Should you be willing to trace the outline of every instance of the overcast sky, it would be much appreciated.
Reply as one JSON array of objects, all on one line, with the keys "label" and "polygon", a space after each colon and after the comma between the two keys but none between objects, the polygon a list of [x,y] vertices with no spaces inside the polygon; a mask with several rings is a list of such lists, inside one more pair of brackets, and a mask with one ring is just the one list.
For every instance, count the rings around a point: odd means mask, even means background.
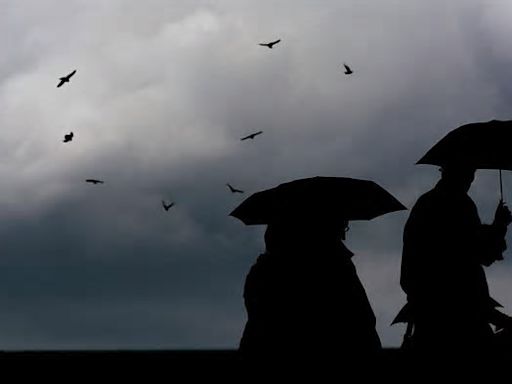
[{"label": "overcast sky", "polygon": [[[261,227],[247,227],[227,214],[249,194],[296,178],[320,175],[373,179],[409,207],[434,184],[439,174],[435,167],[413,165],[432,145],[452,128],[469,122],[511,118],[512,4],[504,1],[369,1],[294,1],[44,0],[0,0],[0,179],[0,209],[4,218],[0,226],[0,349],[73,348],[236,348],[245,322],[242,293],[246,273],[264,247]],[[385,346],[399,346],[404,327],[388,325],[406,300],[398,285],[402,231],[408,212],[397,212],[371,221],[352,224],[347,244],[355,253],[354,261],[377,316],[379,333]],[[490,221],[498,198],[497,172],[480,171],[471,191],[484,221]],[[512,313],[512,263],[506,261],[487,270],[492,294]],[[58,78],[77,69],[70,83],[56,89]],[[260,129],[265,132],[253,141],[240,142],[240,137]],[[506,201],[512,198],[512,175],[505,174]],[[279,38],[283,40],[271,50],[257,44]],[[230,194],[226,182],[246,191],[244,196]],[[161,199],[177,202],[167,213],[162,210]],[[86,185],[85,178],[105,179],[104,185]],[[342,63],[351,65],[355,74],[344,76]],[[62,144],[63,135],[74,131],[73,142]]]}]

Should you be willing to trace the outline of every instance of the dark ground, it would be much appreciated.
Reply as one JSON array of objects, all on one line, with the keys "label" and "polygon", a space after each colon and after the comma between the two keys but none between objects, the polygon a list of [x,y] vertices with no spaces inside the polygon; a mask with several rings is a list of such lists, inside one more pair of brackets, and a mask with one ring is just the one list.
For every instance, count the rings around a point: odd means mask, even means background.
[{"label": "dark ground", "polygon": [[257,362],[244,359],[236,350],[202,350],[114,351],[0,351],[0,367],[5,375],[15,374],[18,378],[25,377],[35,378],[46,377],[62,377],[74,381],[78,379],[102,379],[113,376],[117,379],[159,377],[163,375],[169,378],[185,375],[189,378],[204,377],[217,374],[232,376],[236,378],[254,377],[273,375],[277,372],[288,377],[311,373],[342,376],[355,374],[360,377],[405,378],[414,372],[415,381],[423,375],[430,375],[436,372],[446,372],[446,367],[464,375],[473,370],[494,372],[512,367],[512,354],[501,353],[495,356],[484,355],[470,361],[457,359],[457,356],[448,354],[441,358],[439,354],[433,353],[420,359],[414,359],[403,351],[398,349],[384,349],[377,358],[365,361],[344,356],[334,356],[324,359],[294,361],[283,356],[278,361],[266,362]]}]

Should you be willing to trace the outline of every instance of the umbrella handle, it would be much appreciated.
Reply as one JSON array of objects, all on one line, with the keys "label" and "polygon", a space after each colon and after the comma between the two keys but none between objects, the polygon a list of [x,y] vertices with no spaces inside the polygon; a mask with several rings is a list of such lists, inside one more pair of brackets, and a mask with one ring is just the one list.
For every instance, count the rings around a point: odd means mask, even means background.
[{"label": "umbrella handle", "polygon": [[503,193],[502,176],[502,171],[500,168],[499,173],[500,189],[500,202],[503,202]]}]

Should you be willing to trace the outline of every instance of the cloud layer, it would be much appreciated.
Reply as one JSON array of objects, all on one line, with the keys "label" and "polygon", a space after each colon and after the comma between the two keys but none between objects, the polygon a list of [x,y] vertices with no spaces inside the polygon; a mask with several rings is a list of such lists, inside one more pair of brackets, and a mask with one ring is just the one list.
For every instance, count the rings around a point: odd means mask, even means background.
[{"label": "cloud layer", "polygon": [[[25,0],[0,4],[0,34],[5,51],[0,60],[0,176],[3,181],[0,195],[2,252],[0,256],[0,346],[7,348],[235,348],[245,320],[241,294],[245,274],[263,247],[262,228],[248,228],[226,215],[243,199],[226,190],[227,181],[251,193],[298,177],[334,175],[374,179],[410,207],[438,178],[435,167],[414,166],[415,161],[446,132],[466,122],[508,118],[512,89],[507,81],[512,58],[508,46],[512,8],[502,2],[467,1],[445,2],[388,2],[284,1],[274,2],[222,1],[45,1]],[[370,222],[353,223],[348,244],[356,253],[355,261],[377,315],[379,331],[386,346],[399,346],[402,329],[388,325],[404,300],[398,284],[402,229],[408,213],[395,213]],[[497,176],[483,171],[471,191],[485,220],[489,220],[497,200]],[[489,270],[491,287],[503,304],[512,308],[507,279],[510,267],[508,261]],[[70,83],[56,90],[57,79],[77,68]],[[239,138],[258,129],[265,132],[253,141],[240,142]],[[277,38],[283,39],[272,51],[257,44]],[[160,200],[177,201],[169,213],[161,211]],[[94,186],[83,183],[87,177],[106,179],[106,184]],[[350,78],[342,74],[343,61],[356,71]],[[63,134],[74,131],[74,142],[62,144]]]}]

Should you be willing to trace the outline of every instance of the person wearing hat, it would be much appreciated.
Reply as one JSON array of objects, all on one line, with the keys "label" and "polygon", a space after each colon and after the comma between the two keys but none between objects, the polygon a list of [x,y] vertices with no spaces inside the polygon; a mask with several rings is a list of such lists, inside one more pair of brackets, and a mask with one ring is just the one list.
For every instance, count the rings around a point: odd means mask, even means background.
[{"label": "person wearing hat", "polygon": [[468,194],[475,175],[475,169],[461,164],[446,164],[441,170],[442,176],[434,188],[420,197],[412,209],[404,229],[400,285],[407,296],[407,306],[399,313],[400,320],[409,323],[404,341],[406,345],[418,351],[440,351],[447,354],[455,350],[469,353],[493,348],[493,332],[491,324],[499,328],[510,328],[512,324],[511,318],[496,309],[499,304],[491,298],[483,267],[503,258],[502,254],[506,247],[504,238],[512,216],[506,205],[501,201],[497,207],[493,223],[489,225],[482,224],[475,204]]}]

